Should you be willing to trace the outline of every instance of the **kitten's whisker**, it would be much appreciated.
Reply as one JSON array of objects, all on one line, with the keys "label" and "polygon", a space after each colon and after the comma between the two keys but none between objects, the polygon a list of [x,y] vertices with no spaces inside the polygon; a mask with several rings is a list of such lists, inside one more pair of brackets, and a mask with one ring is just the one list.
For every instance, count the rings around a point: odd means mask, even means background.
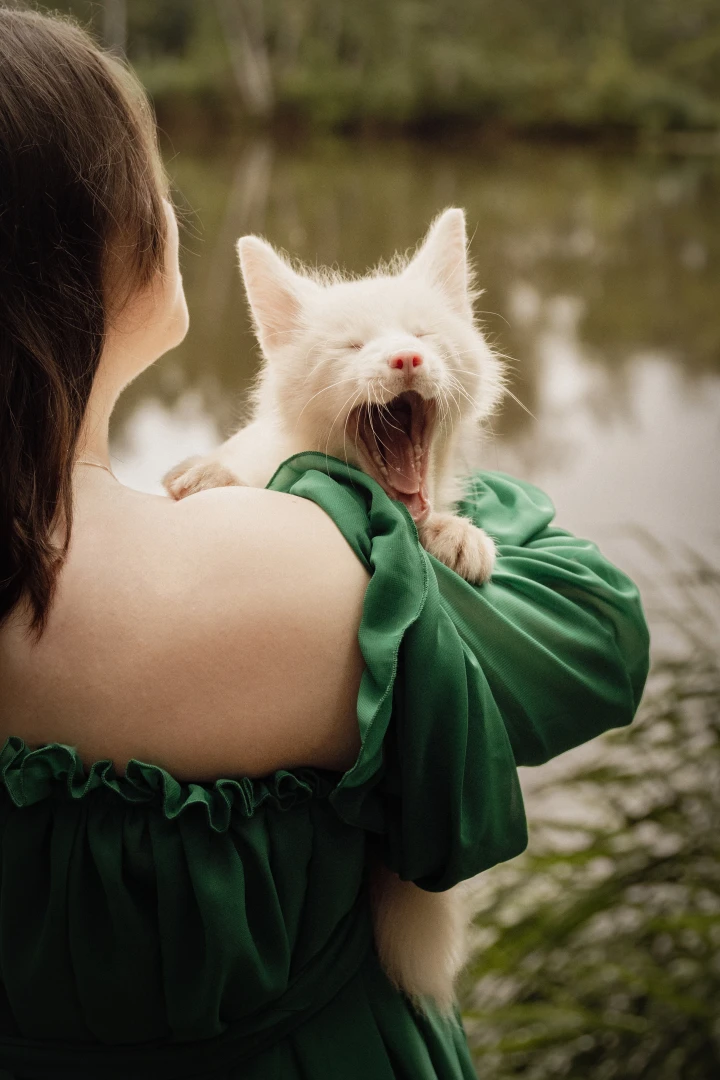
[{"label": "kitten's whisker", "polygon": [[[450,375],[450,386],[454,386],[465,398],[470,404],[472,408],[477,408],[477,403],[457,379]],[[458,402],[458,411],[461,412],[461,408]]]},{"label": "kitten's whisker", "polygon": [[[347,413],[343,430],[343,451],[346,464],[349,468],[349,464],[347,456],[346,439],[347,426],[349,418],[355,407],[355,401],[358,395],[362,392],[362,388],[359,388],[354,395],[353,400]],[[357,443],[355,440],[355,447],[357,451]]]},{"label": "kitten's whisker", "polygon": [[506,387],[503,387],[503,392],[513,399],[532,419],[538,422],[537,418],[520,400],[515,394]]},{"label": "kitten's whisker", "polygon": [[442,397],[441,405],[443,410],[441,415],[440,422],[441,425],[445,423],[446,418],[450,418],[450,427],[451,435],[454,434],[454,424],[449,406],[447,400],[447,392],[443,386],[440,390]]},{"label": "kitten's whisker", "polygon": [[[343,403],[343,404],[336,414],[334,419],[328,430],[325,449],[326,463],[329,455],[328,452],[328,445],[330,437],[333,431],[338,417],[346,407],[351,397],[354,399],[354,395],[348,395],[348,398]],[[348,415],[353,410],[349,409]]]},{"label": "kitten's whisker", "polygon": [[[341,407],[336,414],[328,431],[328,438],[326,441],[326,449],[327,447],[327,443],[333,431],[338,418],[346,408],[349,400],[352,398],[353,402],[357,395],[357,391],[353,394],[348,396]],[[352,410],[352,406],[348,411],[346,418],[346,420]]]},{"label": "kitten's whisker", "polygon": [[[511,361],[518,364],[523,362],[519,359],[514,357],[509,354],[506,354],[495,349],[491,348],[492,355],[497,358],[503,359],[507,361]],[[458,357],[475,355],[474,350],[453,350],[453,355]],[[467,373],[475,375],[477,378],[478,373],[476,369],[475,371],[468,371]],[[465,371],[466,369],[457,368],[460,371]]]},{"label": "kitten's whisker", "polygon": [[476,314],[485,315],[489,314],[494,315],[502,319],[509,328],[511,325],[510,323],[502,314],[492,311],[480,309]]},{"label": "kitten's whisker", "polygon": [[[458,414],[458,418],[462,417],[461,416],[461,406],[459,400],[457,400],[452,392],[452,387],[448,387],[447,391],[450,395],[456,407]],[[454,435],[454,420],[451,409],[449,410],[451,423],[451,435]]]},{"label": "kitten's whisker", "polygon": [[[514,400],[531,418],[537,422],[537,418],[513,392],[505,385],[502,386],[502,391]],[[454,370],[459,372],[477,375],[477,373],[467,369],[456,367]],[[460,352],[454,351],[453,355],[458,357],[462,355]]]},{"label": "kitten's whisker", "polygon": [[[389,449],[383,441],[379,439],[374,427],[373,418],[373,412],[372,408],[368,408],[368,417],[373,435],[378,446],[383,446],[387,452]],[[383,408],[383,404],[379,400],[374,383],[369,383],[368,385],[377,403],[379,409]],[[374,406],[375,402],[372,403]]]},{"label": "kitten's whisker", "polygon": [[447,390],[443,387],[442,391],[443,395],[444,421],[448,423],[452,433],[454,423]]},{"label": "kitten's whisker", "polygon": [[[478,407],[477,403],[465,389],[452,371],[447,373],[450,380],[465,397],[468,401],[473,409],[477,409]],[[459,406],[458,407],[459,414],[461,410]]]},{"label": "kitten's whisker", "polygon": [[437,398],[439,410],[438,422],[439,426],[443,424],[447,413],[447,396],[444,387],[438,385],[438,394]]},{"label": "kitten's whisker", "polygon": [[318,391],[310,397],[298,415],[296,422],[296,426],[305,410],[316,397],[325,392],[337,386],[349,381],[356,381],[356,376],[354,375],[336,381]]},{"label": "kitten's whisker", "polygon": [[[455,406],[459,417],[461,414],[461,404],[459,400],[453,392],[453,383],[444,388],[445,393],[449,396]],[[450,414],[451,422],[453,422],[452,411],[451,409]]]},{"label": "kitten's whisker", "polygon": [[[371,427],[377,446],[383,446],[386,451],[389,449],[385,443],[379,438],[375,430],[373,420],[373,412],[371,407],[368,411],[368,415]],[[379,412],[384,406],[382,402],[380,402],[377,390],[374,384],[371,384],[371,389],[373,396],[376,400],[373,404],[377,404]]]},{"label": "kitten's whisker", "polygon": [[[382,405],[380,409],[381,416],[383,417],[383,425],[386,426],[385,421],[385,414],[389,417],[392,415],[387,408],[389,402]],[[397,424],[393,422],[390,426],[394,427],[398,431],[404,434],[407,433]],[[390,393],[389,389],[385,385],[381,380],[380,382],[380,386],[386,393]]]}]

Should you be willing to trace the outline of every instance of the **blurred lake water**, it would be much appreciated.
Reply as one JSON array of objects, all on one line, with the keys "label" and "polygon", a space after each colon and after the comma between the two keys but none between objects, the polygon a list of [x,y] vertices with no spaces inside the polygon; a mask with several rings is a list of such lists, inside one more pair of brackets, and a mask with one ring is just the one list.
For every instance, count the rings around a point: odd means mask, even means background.
[{"label": "blurred lake water", "polygon": [[487,440],[483,465],[531,480],[548,492],[557,507],[557,524],[590,537],[631,572],[643,561],[634,537],[645,531],[673,552],[687,545],[715,560],[720,539],[720,157],[709,154],[670,157],[534,144],[490,148],[478,142],[441,146],[409,141],[370,142],[335,140],[283,145],[262,138],[236,146],[185,146],[177,136],[165,155],[186,222],[182,262],[191,318],[187,341],[144,374],[123,395],[114,418],[112,452],[117,476],[136,488],[159,492],[162,472],[183,457],[208,450],[237,426],[258,358],[235,260],[234,241],[242,234],[255,231],[309,263],[336,264],[361,273],[380,258],[415,245],[437,210],[452,204],[466,208],[479,284],[487,290],[478,304],[488,337],[510,358],[511,389],[525,408],[508,398]]}]

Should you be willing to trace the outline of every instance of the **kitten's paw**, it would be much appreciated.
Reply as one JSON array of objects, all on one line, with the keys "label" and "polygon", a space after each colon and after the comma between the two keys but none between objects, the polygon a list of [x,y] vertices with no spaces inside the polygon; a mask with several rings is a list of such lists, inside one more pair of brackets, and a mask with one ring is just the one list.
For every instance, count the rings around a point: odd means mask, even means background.
[{"label": "kitten's paw", "polygon": [[194,457],[183,461],[166,473],[162,480],[163,485],[170,496],[176,500],[180,500],[192,494],[206,489],[227,486],[245,486],[243,482],[225,466],[216,461]]},{"label": "kitten's paw", "polygon": [[467,519],[447,512],[431,513],[418,530],[421,541],[427,551],[471,583],[482,584],[490,578],[494,567],[496,552],[494,541],[480,528]]}]

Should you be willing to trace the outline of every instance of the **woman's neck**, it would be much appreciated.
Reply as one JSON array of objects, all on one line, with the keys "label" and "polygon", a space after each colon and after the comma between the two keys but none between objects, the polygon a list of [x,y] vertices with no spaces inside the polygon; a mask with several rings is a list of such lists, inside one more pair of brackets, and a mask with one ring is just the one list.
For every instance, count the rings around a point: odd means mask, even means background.
[{"label": "woman's neck", "polygon": [[110,466],[109,444],[109,423],[111,414],[122,387],[110,385],[99,369],[95,379],[86,410],[77,445],[77,458],[83,458]]}]

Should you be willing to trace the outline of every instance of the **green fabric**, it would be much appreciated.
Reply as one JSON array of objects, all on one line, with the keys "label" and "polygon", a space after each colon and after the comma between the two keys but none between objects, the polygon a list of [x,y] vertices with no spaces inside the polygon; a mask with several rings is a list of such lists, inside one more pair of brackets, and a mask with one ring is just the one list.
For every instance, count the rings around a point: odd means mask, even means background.
[{"label": "green fabric", "polygon": [[114,1077],[133,1080],[212,1076],[219,1080],[424,1080],[474,1077],[460,1022],[418,1014],[386,981],[370,944],[366,868],[368,837],[393,869],[429,889],[444,889],[524,850],[528,834],[516,766],[539,763],[633,718],[648,670],[648,635],[636,588],[590,544],[552,526],[553,507],[538,489],[499,473],[475,473],[459,508],[498,541],[499,557],[491,583],[472,587],[425,552],[407,510],[364,474],[320,453],[303,453],[283,463],[267,487],[313,500],[330,515],[370,574],[358,637],[366,665],[357,701],[362,748],[353,767],[342,776],[316,770],[280,771],[267,779],[227,778],[209,784],[180,783],[158,766],[132,760],[121,777],[104,761],[85,771],[74,749],[54,743],[31,751],[18,738],[8,738],[0,754],[0,1066],[17,1078]]}]

